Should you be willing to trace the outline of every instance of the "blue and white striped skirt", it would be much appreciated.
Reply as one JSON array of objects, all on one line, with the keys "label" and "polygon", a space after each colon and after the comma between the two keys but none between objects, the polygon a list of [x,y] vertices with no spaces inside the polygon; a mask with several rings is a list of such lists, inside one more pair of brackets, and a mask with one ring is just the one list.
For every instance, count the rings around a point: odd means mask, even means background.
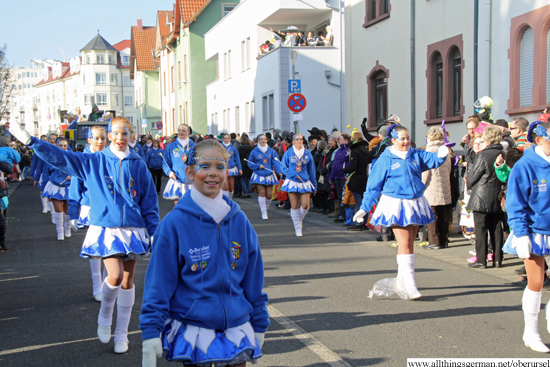
[{"label": "blue and white striped skirt", "polygon": [[268,176],[261,176],[255,173],[253,173],[250,180],[251,184],[259,184],[269,186],[276,185],[278,184],[278,180],[275,174],[274,173]]},{"label": "blue and white striped skirt", "polygon": [[371,224],[375,226],[381,225],[385,227],[389,227],[393,225],[404,227],[411,225],[425,225],[434,221],[434,215],[427,200],[424,196],[416,199],[405,199],[393,198],[382,194],[371,220]]},{"label": "blue and white striped skirt", "polygon": [[184,196],[187,191],[189,191],[192,185],[189,183],[180,183],[176,180],[170,178],[167,184],[163,193],[163,198],[169,200],[179,200]]},{"label": "blue and white striped skirt", "polygon": [[54,184],[49,181],[46,185],[43,192],[42,196],[50,199],[63,200],[68,200],[69,187],[65,187],[59,186]]},{"label": "blue and white striped skirt", "polygon": [[280,191],[284,191],[288,193],[310,193],[315,192],[315,187],[310,181],[304,182],[298,182],[292,181],[286,178]]},{"label": "blue and white striped skirt", "polygon": [[237,166],[234,167],[230,169],[228,169],[228,176],[239,176],[240,174],[240,173]]},{"label": "blue and white striped skirt", "polygon": [[253,328],[249,322],[237,327],[229,328],[224,331],[220,331],[184,324],[176,320],[168,319],[165,324],[165,329],[161,332],[161,337],[163,344],[163,348],[166,353],[166,360],[171,361],[176,360],[196,364],[215,363],[215,366],[228,366],[254,360],[260,358],[262,354],[259,344],[255,337]]},{"label": "blue and white striped skirt", "polygon": [[100,258],[115,256],[121,257],[125,260],[135,260],[149,256],[151,251],[151,242],[150,237],[146,228],[130,227],[113,228],[90,225],[88,230],[82,247],[80,256],[87,259]]},{"label": "blue and white striped skirt", "polygon": [[90,206],[84,205],[83,204],[80,208],[80,210],[79,217],[77,221],[77,225],[85,226],[89,226],[90,225],[89,218]]},{"label": "blue and white striped skirt", "polygon": [[[550,255],[550,236],[541,234],[533,233],[528,233],[531,239],[532,247],[531,254],[539,256],[546,256]],[[513,230],[508,237],[503,247],[503,252],[509,254],[513,255],[517,255],[516,248],[512,248],[512,242],[515,237]]]}]

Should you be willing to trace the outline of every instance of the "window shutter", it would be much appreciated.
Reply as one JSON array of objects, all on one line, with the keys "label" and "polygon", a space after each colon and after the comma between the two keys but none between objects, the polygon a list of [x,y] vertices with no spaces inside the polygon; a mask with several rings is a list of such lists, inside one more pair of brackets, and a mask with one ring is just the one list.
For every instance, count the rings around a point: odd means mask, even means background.
[{"label": "window shutter", "polygon": [[546,103],[550,105],[550,29],[547,34],[547,80],[546,99]]},{"label": "window shutter", "polygon": [[532,90],[534,82],[534,36],[532,28],[528,27],[524,32],[521,42],[520,61],[520,107],[531,107],[533,102]]}]

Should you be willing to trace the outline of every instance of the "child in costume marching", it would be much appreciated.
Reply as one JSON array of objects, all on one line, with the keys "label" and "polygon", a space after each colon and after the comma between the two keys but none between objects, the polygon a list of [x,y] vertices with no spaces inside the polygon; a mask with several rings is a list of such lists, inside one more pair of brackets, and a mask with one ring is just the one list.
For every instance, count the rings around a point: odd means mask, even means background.
[{"label": "child in costume marching", "polygon": [[302,134],[295,134],[292,138],[293,146],[288,149],[283,156],[281,163],[281,168],[283,173],[286,177],[281,190],[287,192],[291,203],[291,217],[294,224],[296,236],[302,237],[302,223],[304,218],[309,210],[311,194],[315,195],[317,190],[317,185],[315,165],[313,157],[309,151],[302,146],[304,140]]},{"label": "child in costume marching", "polygon": [[[69,204],[68,212],[72,229],[76,231],[80,228],[89,227],[90,198],[88,190],[83,181],[75,177],[72,177],[69,191],[68,206]],[[87,133],[87,140],[89,144],[84,150],[84,154],[92,154],[96,152],[101,152],[105,148],[106,140],[106,129],[100,126],[92,126]],[[89,261],[90,265],[93,289],[93,296],[96,301],[101,302],[102,296],[101,292],[103,280],[101,272],[101,259],[92,257]]]},{"label": "child in costume marching", "polygon": [[81,258],[102,258],[108,273],[102,287],[102,300],[98,318],[98,327],[97,332],[100,342],[108,343],[111,336],[112,317],[115,301],[117,305],[117,318],[114,336],[114,353],[125,353],[128,349],[128,326],[135,297],[134,274],[137,259],[150,254],[151,239],[154,234],[159,221],[158,198],[149,172],[143,160],[134,152],[129,150],[128,145],[132,125],[125,117],[116,117],[111,122],[109,129],[110,146],[95,154],[79,154],[65,151],[32,137],[15,122],[11,124],[10,132],[18,139],[27,144],[46,162],[84,181],[93,201],[90,211],[90,225],[81,252]]},{"label": "child in costume marching", "polygon": [[137,142],[136,135],[133,129],[132,129],[130,137],[129,145],[129,149],[132,150],[138,154],[141,158],[145,160],[145,153],[142,146]]},{"label": "child in costume marching", "polygon": [[242,167],[238,151],[236,147],[231,143],[231,138],[229,134],[223,134],[223,145],[227,151],[229,158],[227,163],[228,173],[228,177],[224,184],[223,189],[223,193],[232,200],[234,189],[235,177],[242,175]]},{"label": "child in costume marching", "polygon": [[190,188],[190,184],[186,173],[186,169],[188,165],[188,155],[190,150],[195,144],[189,137],[190,127],[186,124],[181,124],[178,129],[178,136],[176,141],[167,145],[164,151],[164,157],[163,168],[165,173],[170,178],[165,188],[163,195],[163,199],[173,200],[175,205],[179,199],[183,197]]},{"label": "child in costume marching", "polygon": [[[542,298],[542,291],[544,283],[545,258],[550,255],[550,192],[547,185],[550,181],[550,122],[536,121],[530,126],[527,136],[528,141],[537,145],[525,151],[523,157],[516,162],[511,171],[508,180],[506,200],[506,207],[508,218],[508,223],[512,231],[503,248],[504,252],[523,258],[527,275],[527,286],[524,291],[522,301],[522,307],[524,315],[524,327],[523,340],[526,346],[537,352],[549,353],[550,349],[542,341],[538,328],[538,316],[540,311]],[[547,305],[546,316],[550,333],[550,311]]]},{"label": "child in costume marching", "polygon": [[[57,233],[57,240],[63,240],[67,237],[71,237],[70,218],[68,214],[68,205],[69,187],[71,183],[71,177],[69,173],[60,169],[58,169],[50,165],[44,165],[41,190],[43,192],[43,196],[51,200],[54,208],[53,218]],[[59,138],[56,145],[67,152],[68,147],[68,141],[64,138]]]},{"label": "child in costume marching", "polygon": [[237,204],[222,194],[222,186],[227,176],[227,163],[229,156],[223,146],[213,139],[207,139],[192,148],[187,169],[188,176],[193,182],[193,186],[160,224],[154,240],[153,253],[147,270],[140,322],[143,341],[143,367],[156,367],[156,358],[161,357],[164,349],[168,361],[181,361],[186,365],[207,365],[244,367],[246,363],[262,356],[261,349],[265,333],[269,325],[269,315],[267,309],[268,296],[262,292],[264,277],[263,263],[257,236],[252,226]]},{"label": "child in costume marching", "polygon": [[[414,271],[414,242],[419,226],[427,224],[434,221],[434,215],[427,200],[423,195],[426,186],[422,183],[422,172],[439,167],[446,161],[450,150],[445,146],[441,146],[436,153],[432,153],[412,148],[409,131],[406,127],[394,125],[387,131],[392,140],[393,146],[385,150],[374,165],[368,180],[360,210],[354,215],[354,221],[359,223],[363,222],[365,216],[378,201],[378,204],[371,220],[371,224],[375,226],[381,225],[387,227],[392,227],[398,243],[398,253],[397,257],[398,271],[395,293],[404,299],[416,299],[422,297],[416,286]],[[377,294],[378,284],[383,284],[377,282],[374,287],[372,293]]]},{"label": "child in costume marching", "polygon": [[251,179],[251,183],[256,185],[259,194],[258,199],[259,204],[262,215],[262,219],[268,219],[268,210],[272,200],[272,186],[278,184],[277,172],[280,173],[281,171],[277,153],[267,145],[267,137],[262,134],[258,136],[258,144],[251,152],[248,159],[248,165],[253,172]]}]

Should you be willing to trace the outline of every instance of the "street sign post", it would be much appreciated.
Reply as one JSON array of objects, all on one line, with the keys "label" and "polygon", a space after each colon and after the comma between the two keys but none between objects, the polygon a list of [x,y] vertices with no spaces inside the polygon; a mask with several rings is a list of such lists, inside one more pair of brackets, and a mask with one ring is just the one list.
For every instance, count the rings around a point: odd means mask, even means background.
[{"label": "street sign post", "polygon": [[299,79],[292,79],[288,80],[288,92],[289,94],[294,93],[301,93],[301,80]]},{"label": "street sign post", "polygon": [[306,101],[305,97],[301,94],[297,93],[295,93],[291,95],[290,94],[287,104],[289,108],[292,112],[299,112],[303,111],[306,106]]}]

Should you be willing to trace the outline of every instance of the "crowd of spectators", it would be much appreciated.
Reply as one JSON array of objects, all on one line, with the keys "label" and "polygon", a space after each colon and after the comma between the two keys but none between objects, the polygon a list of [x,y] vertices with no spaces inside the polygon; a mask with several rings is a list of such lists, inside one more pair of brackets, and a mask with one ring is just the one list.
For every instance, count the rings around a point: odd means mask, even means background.
[{"label": "crowd of spectators", "polygon": [[315,36],[313,31],[307,32],[307,36],[295,26],[290,26],[286,29],[276,31],[270,27],[270,31],[272,32],[272,38],[259,45],[258,58],[280,47],[326,47],[333,46],[334,38],[333,30],[331,26],[326,26],[326,34],[319,30]]}]

